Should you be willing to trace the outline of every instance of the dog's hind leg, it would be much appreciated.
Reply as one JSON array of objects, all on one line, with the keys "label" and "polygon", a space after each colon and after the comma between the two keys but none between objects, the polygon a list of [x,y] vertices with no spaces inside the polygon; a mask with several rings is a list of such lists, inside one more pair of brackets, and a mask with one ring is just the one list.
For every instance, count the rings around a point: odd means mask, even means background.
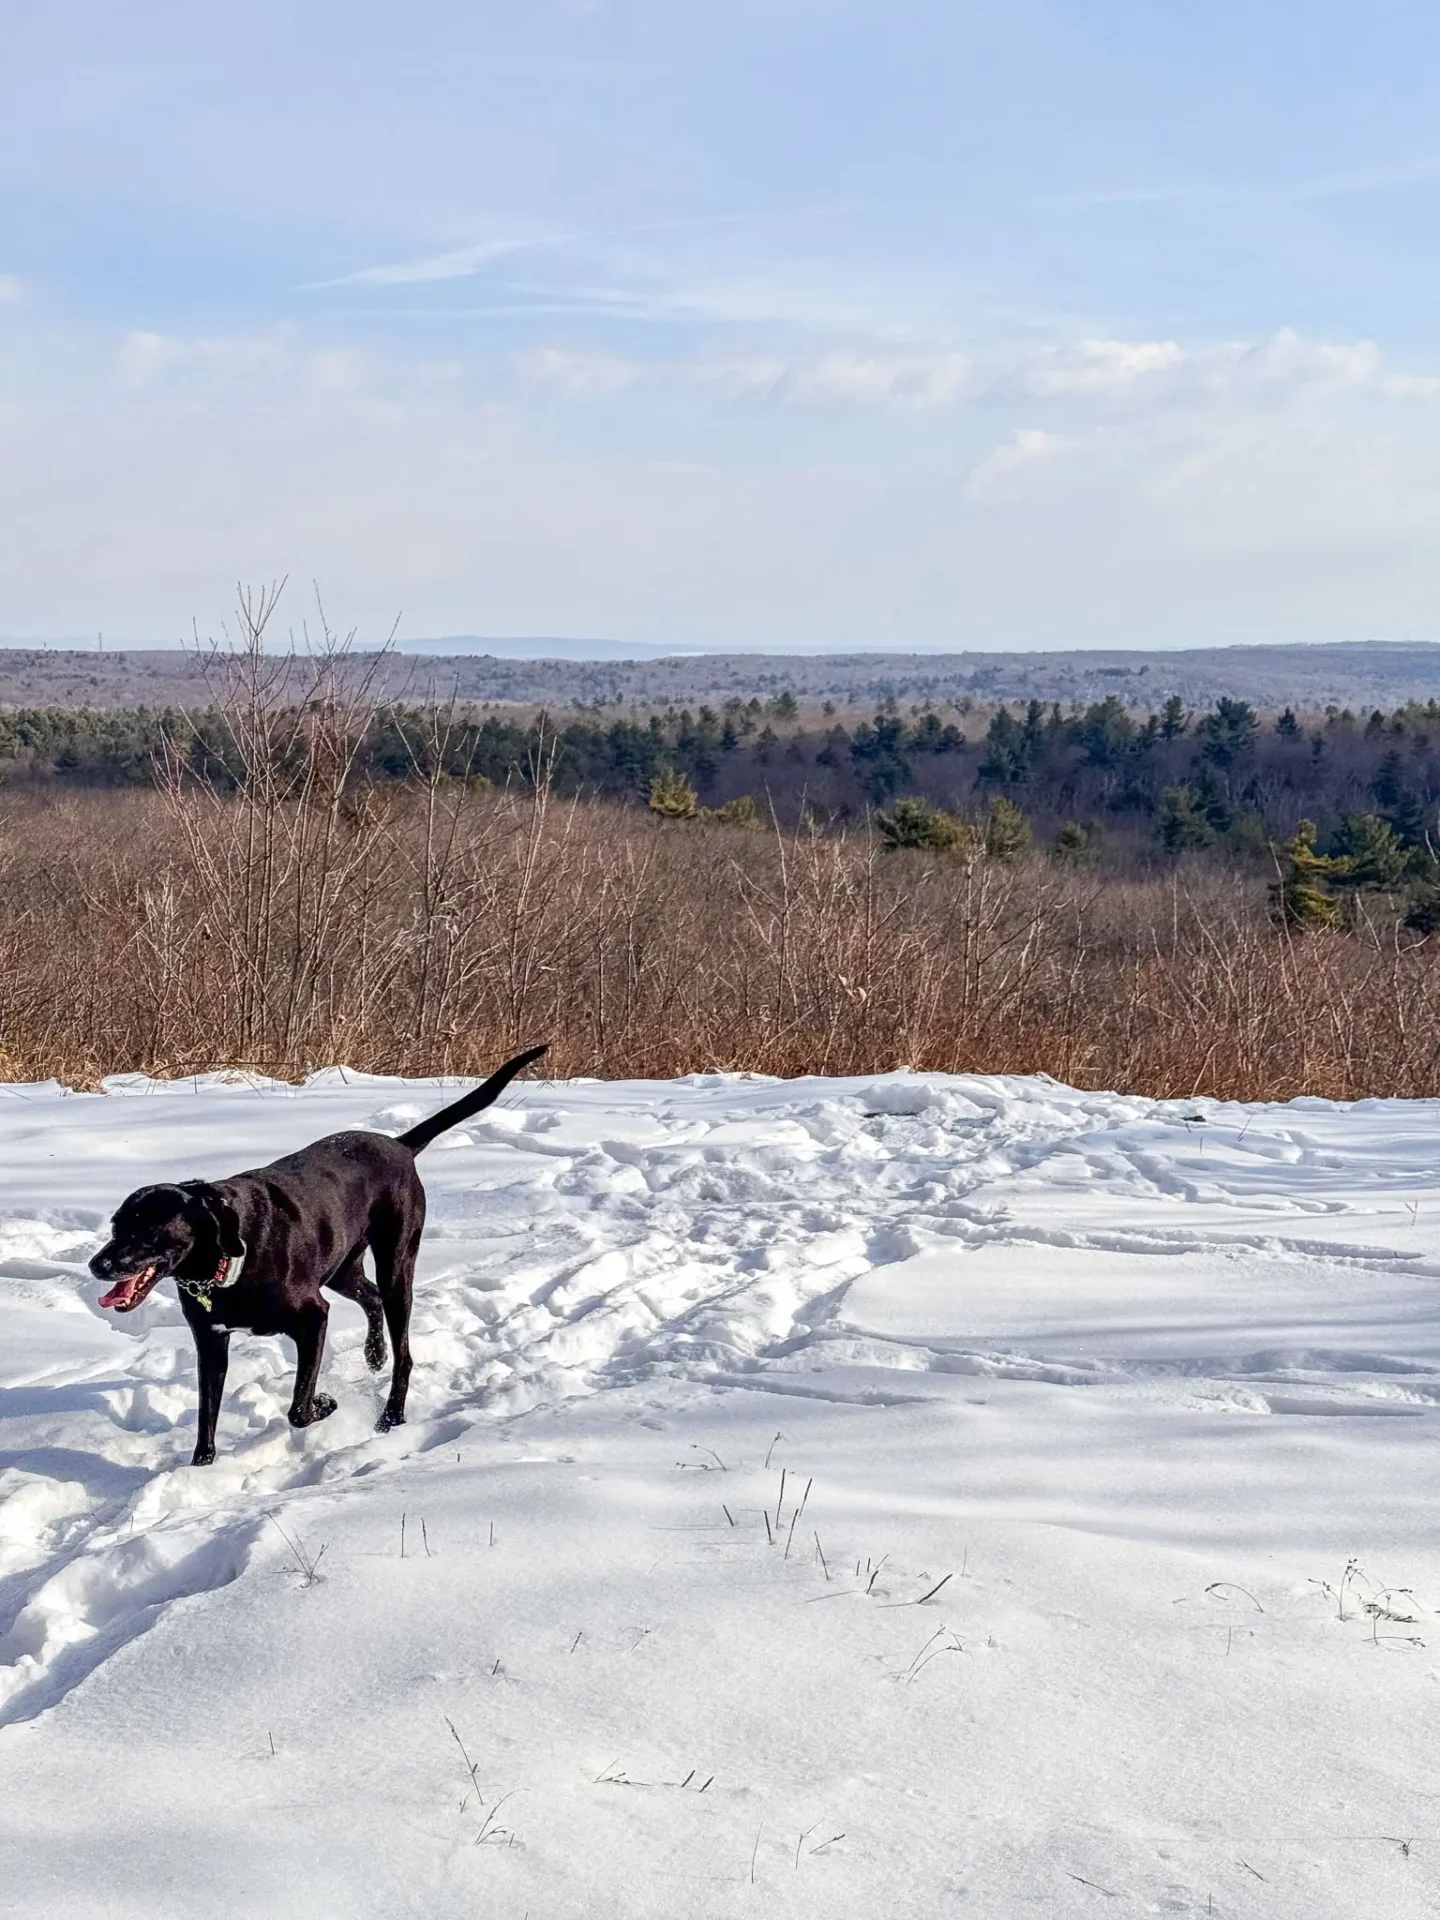
[{"label": "dog's hind leg", "polygon": [[371,1244],[375,1260],[377,1280],[393,1349],[393,1368],[390,1394],[377,1426],[383,1432],[403,1423],[412,1364],[408,1337],[413,1291],[414,1268],[424,1220],[423,1199],[407,1219],[388,1212],[372,1219]]},{"label": "dog's hind leg", "polygon": [[365,1313],[368,1325],[363,1357],[371,1371],[378,1371],[384,1366],[387,1356],[383,1305],[380,1291],[364,1274],[362,1246],[350,1257],[336,1274],[324,1283],[330,1291],[354,1301]]},{"label": "dog's hind leg", "polygon": [[291,1425],[299,1429],[324,1418],[335,1411],[336,1403],[332,1397],[315,1391],[323,1353],[328,1307],[324,1301],[318,1299],[304,1304],[294,1312],[288,1331],[297,1349],[297,1371],[293,1398],[288,1417]]}]

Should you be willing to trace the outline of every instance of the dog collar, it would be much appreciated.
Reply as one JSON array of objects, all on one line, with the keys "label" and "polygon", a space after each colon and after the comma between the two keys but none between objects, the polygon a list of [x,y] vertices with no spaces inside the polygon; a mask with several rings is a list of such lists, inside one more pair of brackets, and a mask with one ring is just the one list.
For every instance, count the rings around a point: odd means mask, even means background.
[{"label": "dog collar", "polygon": [[223,1258],[215,1274],[207,1280],[193,1281],[176,1276],[178,1287],[193,1298],[208,1311],[213,1306],[213,1292],[231,1286],[239,1279],[245,1263],[247,1248],[242,1240],[240,1252],[237,1256],[228,1256]]}]

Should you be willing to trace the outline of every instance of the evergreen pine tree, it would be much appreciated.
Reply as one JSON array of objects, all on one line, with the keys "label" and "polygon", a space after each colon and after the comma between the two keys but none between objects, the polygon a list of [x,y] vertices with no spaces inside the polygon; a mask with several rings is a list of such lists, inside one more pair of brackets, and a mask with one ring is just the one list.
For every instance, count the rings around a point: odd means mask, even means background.
[{"label": "evergreen pine tree", "polygon": [[896,800],[890,810],[878,810],[874,817],[877,829],[888,848],[946,852],[974,845],[976,830],[953,814],[935,806],[918,796],[905,796]]},{"label": "evergreen pine tree", "polygon": [[984,842],[987,853],[996,860],[1005,861],[1017,859],[1030,848],[1032,836],[1028,819],[1019,807],[1007,799],[996,797],[991,800],[984,831]]},{"label": "evergreen pine tree", "polygon": [[1341,869],[1343,862],[1315,851],[1317,829],[1315,822],[1304,819],[1278,851],[1284,863],[1281,878],[1270,890],[1272,909],[1280,922],[1296,932],[1339,925],[1342,917],[1342,903],[1330,892],[1326,882]]},{"label": "evergreen pine tree", "polygon": [[1232,766],[1252,750],[1258,729],[1257,715],[1247,702],[1221,696],[1212,712],[1206,715],[1200,729],[1204,736],[1203,754],[1205,758],[1222,767]]},{"label": "evergreen pine tree", "polygon": [[1330,851],[1341,863],[1335,870],[1335,884],[1354,891],[1386,891],[1398,885],[1407,864],[1407,855],[1388,823],[1373,813],[1346,814],[1332,838]]},{"label": "evergreen pine tree", "polygon": [[1397,804],[1405,790],[1404,765],[1399,751],[1392,749],[1386,753],[1370,783],[1370,790],[1375,800],[1384,811]]},{"label": "evergreen pine tree", "polygon": [[760,822],[757,804],[753,795],[744,793],[715,809],[703,809],[703,818],[719,823],[747,827],[759,826]]},{"label": "evergreen pine tree", "polygon": [[694,820],[700,811],[697,793],[685,775],[675,768],[666,766],[657,771],[650,783],[648,805],[652,812],[667,820]]},{"label": "evergreen pine tree", "polygon": [[1403,924],[1407,929],[1427,937],[1440,932],[1440,883],[1432,879],[1424,882],[1413,890]]},{"label": "evergreen pine tree", "polygon": [[1090,856],[1092,845],[1092,834],[1090,828],[1081,822],[1072,820],[1063,823],[1058,830],[1052,847],[1053,857],[1059,862],[1070,865],[1082,865]]},{"label": "evergreen pine tree", "polygon": [[1385,808],[1382,816],[1390,827],[1398,843],[1414,857],[1425,855],[1431,842],[1434,819],[1414,792],[1406,789],[1394,804]]},{"label": "evergreen pine tree", "polygon": [[1185,709],[1183,699],[1177,694],[1169,697],[1165,702],[1160,721],[1160,731],[1163,739],[1170,740],[1182,737],[1188,729],[1190,718]]},{"label": "evergreen pine tree", "polygon": [[1169,853],[1176,854],[1209,846],[1213,842],[1214,832],[1203,806],[1199,804],[1193,789],[1184,785],[1165,788],[1161,793],[1156,815],[1156,831],[1162,847]]}]

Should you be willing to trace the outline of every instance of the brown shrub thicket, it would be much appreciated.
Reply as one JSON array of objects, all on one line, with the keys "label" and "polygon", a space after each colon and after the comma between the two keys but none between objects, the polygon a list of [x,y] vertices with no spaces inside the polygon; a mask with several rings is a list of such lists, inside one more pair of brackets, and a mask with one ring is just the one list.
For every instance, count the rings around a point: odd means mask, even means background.
[{"label": "brown shrub thicket", "polygon": [[477,1073],[520,1044],[549,1038],[554,1073],[664,1076],[717,1066],[789,1074],[914,1068],[1051,1074],[1078,1084],[1182,1096],[1433,1094],[1440,1090],[1440,946],[1377,924],[1290,938],[1270,923],[1264,884],[1202,867],[1168,879],[1098,882],[1036,856],[1009,863],[882,850],[874,837],[785,836],[711,824],[661,824],[628,808],[554,801],[543,791],[489,795],[455,783],[323,799],[282,799],[271,811],[196,790],[14,801],[0,808],[0,1077],[87,1081],[122,1068],[173,1075],[233,1064],[291,1076],[334,1061],[379,1071]]},{"label": "brown shrub thicket", "polygon": [[522,1044],[548,1039],[555,1075],[666,1076],[708,1068],[839,1074],[896,1068],[1047,1073],[1077,1084],[1177,1097],[1427,1094],[1440,1092],[1440,939],[1420,940],[1387,917],[1302,936],[1272,923],[1264,878],[1191,862],[1162,877],[1103,880],[1039,854],[999,860],[973,839],[960,852],[887,851],[876,835],[757,832],[710,818],[664,821],[625,806],[556,800],[539,764],[513,793],[417,771],[445,756],[417,750],[414,780],[357,784],[350,757],[367,709],[365,684],[319,671],[302,708],[263,654],[264,603],[250,610],[253,647],[223,670],[229,744],[210,784],[197,779],[178,744],[156,792],[0,796],[0,1076],[92,1083],[103,1073],[138,1068],[165,1076],[236,1065],[291,1077],[337,1061],[373,1071],[479,1073]]}]

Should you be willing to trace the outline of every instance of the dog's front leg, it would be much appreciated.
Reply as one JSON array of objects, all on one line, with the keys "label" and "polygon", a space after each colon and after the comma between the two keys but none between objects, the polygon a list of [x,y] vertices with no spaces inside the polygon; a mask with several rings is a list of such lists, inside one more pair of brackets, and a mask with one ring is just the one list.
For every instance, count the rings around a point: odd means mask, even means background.
[{"label": "dog's front leg", "polygon": [[326,1417],[335,1411],[336,1402],[329,1395],[316,1393],[315,1388],[321,1364],[329,1309],[322,1299],[300,1307],[294,1315],[290,1331],[297,1350],[297,1372],[293,1398],[288,1418],[292,1426],[302,1428]]},{"label": "dog's front leg", "polygon": [[192,1322],[192,1333],[196,1344],[199,1378],[199,1409],[197,1443],[192,1458],[192,1465],[208,1465],[214,1461],[216,1429],[228,1365],[229,1332],[215,1329],[209,1322]]}]

